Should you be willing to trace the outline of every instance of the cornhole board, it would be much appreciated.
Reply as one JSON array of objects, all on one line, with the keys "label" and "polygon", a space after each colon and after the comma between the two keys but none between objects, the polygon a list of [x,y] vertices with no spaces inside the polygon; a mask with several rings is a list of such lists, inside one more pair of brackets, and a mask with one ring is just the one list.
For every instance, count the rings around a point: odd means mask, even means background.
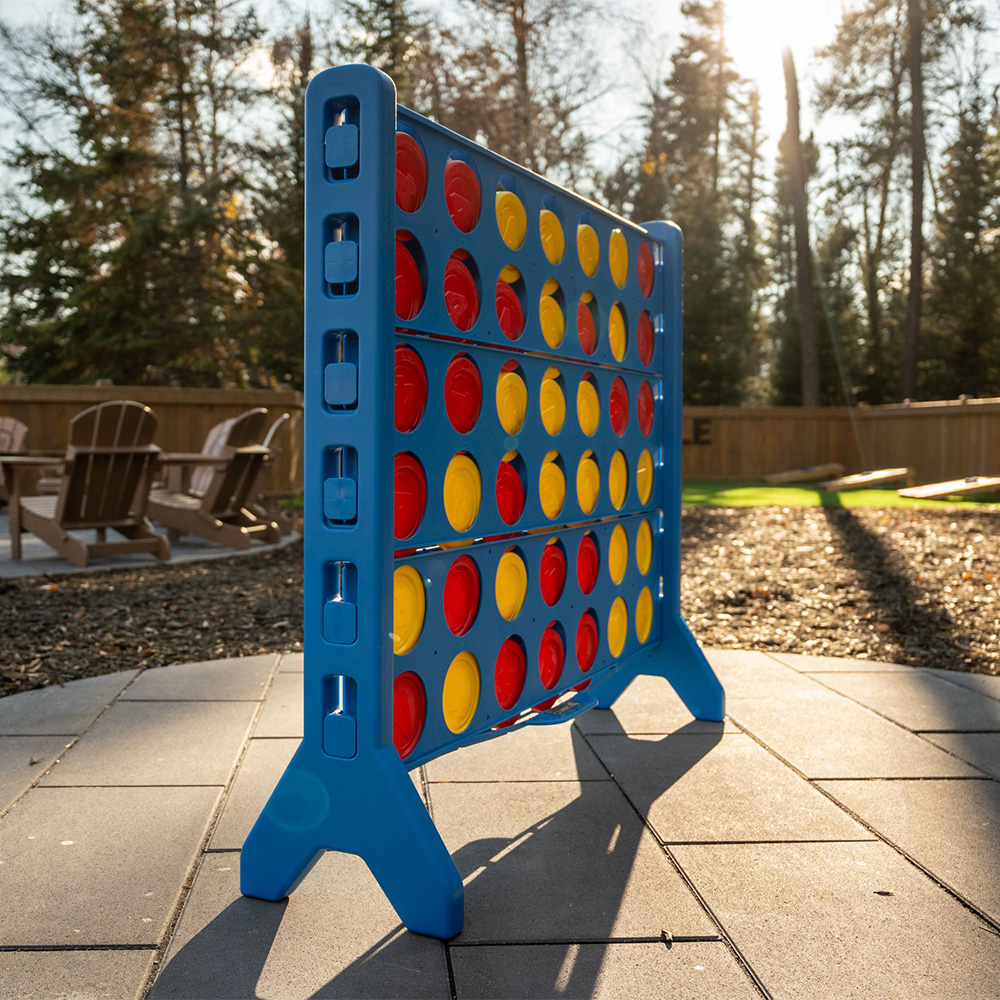
[{"label": "cornhole board", "polygon": [[762,480],[769,485],[779,485],[793,483],[818,481],[842,476],[844,469],[843,465],[838,463],[825,464],[805,467],[799,469],[765,475]]},{"label": "cornhole board", "polygon": [[609,707],[638,673],[663,676],[698,719],[722,720],[724,691],[679,614],[681,410],[681,233],[667,222],[636,226],[401,107],[390,78],[367,66],[325,70],[311,82],[306,96],[304,638],[304,738],[243,846],[241,891],[271,901],[287,896],[326,849],[363,857],[408,929],[446,939],[463,925],[463,883],[407,771],[459,747],[505,736],[525,726],[562,723],[593,707]]},{"label": "cornhole board", "polygon": [[833,492],[850,489],[866,487],[872,487],[900,480],[912,481],[913,473],[913,468],[891,468],[865,472],[819,483],[822,489]]},{"label": "cornhole board", "polygon": [[973,495],[1000,491],[1000,477],[971,476],[963,479],[905,488],[897,491],[900,496],[915,499],[945,499],[951,496]]}]

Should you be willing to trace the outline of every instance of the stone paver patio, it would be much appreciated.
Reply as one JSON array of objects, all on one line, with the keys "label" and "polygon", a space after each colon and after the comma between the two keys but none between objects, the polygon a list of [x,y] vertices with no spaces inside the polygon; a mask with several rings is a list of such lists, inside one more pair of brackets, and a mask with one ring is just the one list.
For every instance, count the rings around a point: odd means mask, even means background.
[{"label": "stone paver patio", "polygon": [[287,902],[268,903],[239,896],[239,847],[301,735],[301,656],[264,656],[115,674],[0,699],[0,998],[282,998],[749,997],[994,998],[1000,986],[1000,680],[861,661],[716,651],[708,654],[727,689],[729,717],[722,726],[693,721],[664,681],[638,679],[612,712],[590,712],[572,725],[533,728],[435,760],[412,774],[466,882],[466,928],[448,944],[405,932],[361,861],[328,853]]}]

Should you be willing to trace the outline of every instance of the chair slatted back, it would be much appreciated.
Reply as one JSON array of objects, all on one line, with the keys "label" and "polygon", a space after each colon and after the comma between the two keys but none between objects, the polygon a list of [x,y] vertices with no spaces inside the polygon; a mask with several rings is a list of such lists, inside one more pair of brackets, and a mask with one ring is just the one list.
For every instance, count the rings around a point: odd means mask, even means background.
[{"label": "chair slatted back", "polygon": [[17,418],[3,415],[0,419],[0,453],[10,454],[19,453],[25,450],[28,431],[27,425]]},{"label": "chair slatted back", "polygon": [[[218,423],[211,428],[206,436],[201,452],[205,455],[221,455],[226,444],[231,426],[238,418],[229,418]],[[191,492],[200,496],[204,495],[208,489],[212,479],[213,471],[210,467],[196,467],[191,475],[190,486]]]},{"label": "chair slatted back", "polygon": [[232,420],[220,454],[229,459],[225,467],[212,470],[211,479],[203,498],[202,511],[220,514],[237,510],[246,505],[266,455],[263,450],[243,454],[239,450],[251,446],[260,446],[264,432],[267,410],[263,408],[255,408]]},{"label": "chair slatted back", "polygon": [[263,446],[267,448],[272,448],[274,440],[277,434],[285,424],[289,422],[290,418],[290,414],[285,412],[275,420],[269,429],[266,436],[263,441]]},{"label": "chair slatted back", "polygon": [[56,520],[68,526],[96,526],[144,515],[149,486],[160,449],[152,443],[158,423],[150,407],[134,401],[108,401],[83,411],[71,420],[65,468],[56,507]]}]

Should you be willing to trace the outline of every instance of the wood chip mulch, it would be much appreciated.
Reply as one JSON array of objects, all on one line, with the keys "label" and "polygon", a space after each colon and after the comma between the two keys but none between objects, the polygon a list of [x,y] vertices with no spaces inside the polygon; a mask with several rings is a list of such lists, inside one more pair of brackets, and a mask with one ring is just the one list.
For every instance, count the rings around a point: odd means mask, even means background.
[{"label": "wood chip mulch", "polygon": [[[1000,525],[997,514],[962,511],[755,508],[743,510],[708,508],[683,512],[682,608],[699,641],[709,646],[841,656],[995,674],[1000,673]],[[228,559],[63,576],[0,580],[0,617],[5,635],[0,643],[0,695],[123,669],[302,649],[302,546],[298,543],[276,551]]]}]

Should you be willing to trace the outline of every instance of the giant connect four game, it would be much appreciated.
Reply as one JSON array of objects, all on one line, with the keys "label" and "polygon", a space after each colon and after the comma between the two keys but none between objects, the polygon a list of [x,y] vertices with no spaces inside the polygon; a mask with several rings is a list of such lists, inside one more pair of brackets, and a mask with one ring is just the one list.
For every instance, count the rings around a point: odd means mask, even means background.
[{"label": "giant connect four game", "polygon": [[392,80],[370,67],[350,66],[323,71],[310,84],[306,100],[305,737],[243,847],[242,892],[270,900],[286,897],[326,849],[363,857],[408,928],[447,939],[463,927],[463,883],[407,771],[442,754],[531,725],[560,724],[593,707],[607,708],[638,673],[665,676],[697,718],[722,720],[723,691],[679,614],[681,234],[671,223],[632,224],[396,104]]}]

